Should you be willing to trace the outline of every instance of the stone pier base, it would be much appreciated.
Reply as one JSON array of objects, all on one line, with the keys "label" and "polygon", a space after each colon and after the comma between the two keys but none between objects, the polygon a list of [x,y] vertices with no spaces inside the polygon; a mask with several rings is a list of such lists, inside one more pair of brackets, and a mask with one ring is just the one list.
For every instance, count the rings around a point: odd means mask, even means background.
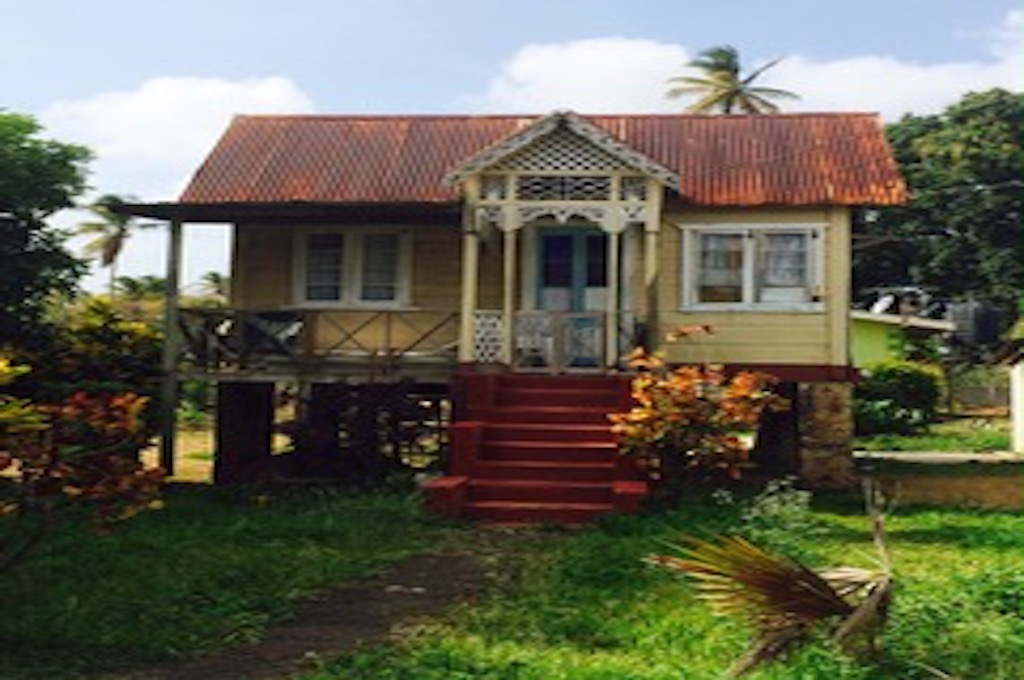
[{"label": "stone pier base", "polygon": [[857,481],[852,453],[854,426],[852,405],[853,385],[847,382],[800,383],[797,396],[799,477],[808,487],[826,489],[855,488]]}]

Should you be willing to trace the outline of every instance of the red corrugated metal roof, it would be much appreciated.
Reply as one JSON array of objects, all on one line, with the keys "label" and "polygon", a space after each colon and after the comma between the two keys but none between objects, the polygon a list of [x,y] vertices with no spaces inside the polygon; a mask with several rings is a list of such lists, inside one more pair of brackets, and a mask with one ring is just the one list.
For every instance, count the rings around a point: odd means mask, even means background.
[{"label": "red corrugated metal roof", "polygon": [[[539,116],[237,116],[180,197],[183,204],[312,202],[337,203],[448,202],[459,199],[456,191],[443,185],[443,177],[475,154],[538,121]],[[907,193],[877,117],[873,114],[826,113],[740,116],[649,115],[599,115],[582,117],[680,176],[680,196],[689,203],[714,206],[858,204],[880,205],[902,203]]]}]

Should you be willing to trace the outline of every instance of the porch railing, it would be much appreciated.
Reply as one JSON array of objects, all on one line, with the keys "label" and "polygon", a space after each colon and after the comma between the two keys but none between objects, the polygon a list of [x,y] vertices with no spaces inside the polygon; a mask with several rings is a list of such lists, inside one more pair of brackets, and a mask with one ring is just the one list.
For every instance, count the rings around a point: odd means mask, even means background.
[{"label": "porch railing", "polygon": [[[338,310],[302,309],[246,310],[227,308],[185,308],[179,313],[184,342],[181,360],[187,368],[208,372],[256,368],[264,365],[309,364],[333,360],[365,361],[394,366],[402,362],[455,361],[458,337],[459,313],[447,310]],[[606,318],[602,312],[575,313],[538,311],[522,311],[514,314],[511,365],[516,370],[527,372],[595,372],[616,364],[638,342],[639,330],[633,314],[626,311],[618,315],[617,355],[607,361]],[[475,318],[474,357],[478,363],[503,363],[503,313],[499,310],[477,310]]]},{"label": "porch railing", "polygon": [[445,310],[317,310],[301,309],[279,310],[245,310],[221,308],[181,309],[181,329],[184,341],[182,360],[196,369],[207,371],[250,368],[259,363],[274,362],[313,362],[339,358],[385,359],[393,361],[429,357],[454,358],[458,329],[458,313]]},{"label": "porch railing", "polygon": [[[632,311],[618,314],[618,331],[615,344],[616,354],[608,362],[606,336],[606,315],[602,312],[576,312],[520,311],[515,314],[511,347],[511,364],[513,369],[523,372],[599,372],[609,365],[617,365],[621,357],[638,344],[640,332]],[[499,310],[478,310],[476,314],[475,357],[479,363],[497,363],[502,361],[503,313]]]}]

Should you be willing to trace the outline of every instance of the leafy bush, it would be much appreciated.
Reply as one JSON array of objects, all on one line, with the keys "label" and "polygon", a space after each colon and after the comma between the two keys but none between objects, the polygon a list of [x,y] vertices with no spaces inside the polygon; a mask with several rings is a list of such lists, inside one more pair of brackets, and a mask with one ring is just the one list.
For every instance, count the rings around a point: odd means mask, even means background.
[{"label": "leafy bush", "polygon": [[740,469],[748,460],[750,445],[747,435],[757,432],[763,414],[767,411],[788,408],[788,402],[770,391],[773,379],[766,374],[745,372],[727,376],[721,366],[683,366],[669,371],[659,358],[639,354],[632,363],[643,371],[633,381],[633,397],[637,405],[627,412],[610,415],[614,430],[621,435],[620,442],[624,453],[633,457],[652,478],[666,481],[671,488],[707,472],[724,472],[733,477],[739,476]]},{"label": "leafy bush", "polygon": [[[155,507],[164,475],[161,469],[144,469],[136,455],[148,438],[140,416],[148,400],[134,393],[91,395],[80,392],[57,404],[41,405],[0,393],[0,518],[0,572],[22,561],[60,525],[84,520],[100,532],[148,507]],[[0,357],[0,387],[8,384],[28,370]]]},{"label": "leafy bush", "polygon": [[867,372],[866,377],[856,388],[854,408],[858,434],[876,434],[880,433],[909,434],[920,431],[935,420],[941,391],[941,374],[938,369],[924,364],[904,361],[888,361],[873,365]]}]

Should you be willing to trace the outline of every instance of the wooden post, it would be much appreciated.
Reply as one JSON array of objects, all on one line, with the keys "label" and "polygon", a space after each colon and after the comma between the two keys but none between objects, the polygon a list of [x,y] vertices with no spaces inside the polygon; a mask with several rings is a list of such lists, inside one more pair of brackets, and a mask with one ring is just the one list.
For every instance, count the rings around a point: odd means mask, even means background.
[{"label": "wooden post", "polygon": [[476,310],[478,302],[479,272],[479,237],[482,221],[478,207],[480,196],[480,178],[474,175],[466,178],[463,185],[463,203],[461,228],[462,238],[461,291],[458,348],[458,362],[463,363],[471,363],[476,361],[475,343],[476,339]]},{"label": "wooden post", "polygon": [[644,226],[644,274],[643,285],[645,300],[645,321],[647,328],[648,351],[654,352],[660,343],[658,282],[659,274],[659,259],[658,237],[660,229],[663,187],[656,181],[648,180],[646,214]]},{"label": "wooden post", "polygon": [[1020,356],[1010,369],[1011,403],[1011,430],[1012,436],[1011,449],[1016,453],[1024,454],[1024,356]]},{"label": "wooden post", "polygon": [[475,317],[478,297],[479,259],[479,235],[475,224],[476,215],[468,209],[463,219],[460,325],[458,359],[460,363],[475,362],[475,346],[476,338]]},{"label": "wooden post", "polygon": [[164,339],[161,364],[162,378],[160,397],[161,410],[160,417],[160,463],[169,476],[174,475],[175,459],[176,412],[178,392],[177,364],[181,351],[181,335],[179,325],[179,295],[182,252],[182,224],[179,220],[170,221],[166,269],[165,296],[165,306],[163,324]]},{"label": "wooden post", "polygon": [[218,384],[216,435],[216,450],[214,464],[214,483],[225,484],[255,481],[270,474],[273,461],[272,454],[272,438],[274,414],[273,403],[274,383],[234,383],[224,382]]},{"label": "wooden post", "polygon": [[517,264],[518,218],[512,214],[512,209],[507,209],[503,218],[502,228],[504,233],[503,240],[503,283],[502,360],[507,365],[511,365],[513,360],[515,303],[515,288],[517,280],[516,271]]},{"label": "wooden post", "polygon": [[619,298],[620,280],[619,276],[621,255],[620,250],[621,229],[615,228],[607,232],[608,244],[608,283],[606,309],[605,366],[610,367],[617,365],[619,352]]}]

